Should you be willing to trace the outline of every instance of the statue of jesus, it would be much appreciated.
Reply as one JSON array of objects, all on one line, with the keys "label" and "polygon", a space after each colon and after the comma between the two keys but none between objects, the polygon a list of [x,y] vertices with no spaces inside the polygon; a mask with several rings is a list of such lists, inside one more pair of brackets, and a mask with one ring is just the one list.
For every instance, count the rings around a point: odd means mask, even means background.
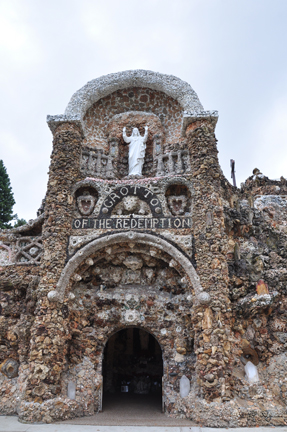
[{"label": "statue of jesus", "polygon": [[145,153],[146,147],[146,143],[148,136],[148,126],[145,126],[145,132],[144,137],[140,135],[138,128],[133,128],[132,135],[129,137],[127,137],[126,132],[126,127],[123,128],[123,138],[125,142],[129,144],[129,175],[142,175],[142,170],[144,162]]}]

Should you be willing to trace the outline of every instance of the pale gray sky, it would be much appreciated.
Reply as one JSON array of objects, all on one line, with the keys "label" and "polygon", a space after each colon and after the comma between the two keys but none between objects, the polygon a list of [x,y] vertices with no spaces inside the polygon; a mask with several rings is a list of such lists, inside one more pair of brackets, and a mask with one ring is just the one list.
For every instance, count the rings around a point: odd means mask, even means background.
[{"label": "pale gray sky", "polygon": [[255,167],[271,178],[287,177],[287,0],[51,0],[47,2],[36,0],[0,0],[0,74],[1,102],[0,153],[9,174],[16,202],[14,212],[27,219],[36,218],[36,212],[45,194],[52,142],[52,136],[46,124],[46,115],[62,114],[72,95],[88,81],[108,73],[141,68],[174,75],[188,82],[197,93],[205,109],[219,111],[219,121],[216,129],[220,164],[226,176],[230,180],[230,158],[236,159],[236,174],[238,184],[246,179]]}]

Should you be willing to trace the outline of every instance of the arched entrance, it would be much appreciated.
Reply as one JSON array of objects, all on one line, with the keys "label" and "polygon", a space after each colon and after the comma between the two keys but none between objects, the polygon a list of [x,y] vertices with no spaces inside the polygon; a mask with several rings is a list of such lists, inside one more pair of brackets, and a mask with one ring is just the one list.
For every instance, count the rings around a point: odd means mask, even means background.
[{"label": "arched entrance", "polygon": [[117,332],[110,337],[104,349],[103,364],[103,409],[115,406],[120,404],[124,408],[125,404],[129,404],[129,410],[134,406],[136,410],[141,405],[145,405],[147,410],[149,404],[156,410],[161,411],[162,407],[162,386],[163,366],[162,351],[160,346],[156,339],[149,332],[137,327],[128,327]]},{"label": "arched entrance", "polygon": [[[150,417],[153,407],[158,405],[160,415],[164,399],[164,413],[178,414],[177,404],[181,404],[180,387],[180,379],[184,375],[191,381],[195,375],[195,356],[193,352],[193,341],[195,332],[193,326],[194,305],[207,302],[197,274],[189,258],[172,243],[163,238],[147,233],[130,231],[106,235],[92,240],[75,253],[62,272],[57,285],[57,291],[48,293],[48,299],[61,302],[68,299],[70,318],[75,320],[75,326],[70,331],[74,335],[71,341],[71,364],[79,364],[87,357],[94,366],[95,371],[93,396],[95,412],[106,411],[114,416],[131,411],[132,404],[141,397],[146,418]],[[161,365],[161,371],[145,371],[148,367],[149,358],[153,358],[156,351]],[[107,410],[107,403],[112,398],[114,402],[113,408],[118,407],[130,398],[129,403],[116,410]],[[84,324],[83,335],[79,339],[77,327],[79,318]],[[154,396],[156,400],[150,410],[146,409],[145,401],[150,402]],[[157,350],[157,340],[162,349],[164,364],[164,373],[162,374],[162,357],[161,350]],[[138,354],[139,346],[141,351],[147,351],[144,357]],[[159,383],[163,375],[162,393]],[[128,329],[133,329],[130,334]]]}]

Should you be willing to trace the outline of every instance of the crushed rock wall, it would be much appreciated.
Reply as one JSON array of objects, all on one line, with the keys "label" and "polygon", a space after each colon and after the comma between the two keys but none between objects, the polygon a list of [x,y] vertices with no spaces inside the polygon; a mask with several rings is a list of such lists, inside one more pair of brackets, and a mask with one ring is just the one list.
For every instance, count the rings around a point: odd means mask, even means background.
[{"label": "crushed rock wall", "polygon": [[[76,121],[59,121],[53,130],[54,140],[45,205],[36,220],[23,227],[0,233],[0,413],[9,415],[18,414],[23,422],[48,422],[93,414],[102,409],[103,391],[116,387],[120,369],[112,373],[112,357],[105,363],[105,347],[116,351],[113,336],[126,328],[128,342],[133,334],[142,334],[136,345],[148,349],[147,340],[155,338],[162,353],[162,383],[156,364],[151,368],[158,377],[157,386],[161,385],[165,414],[176,417],[185,417],[207,426],[220,427],[286,424],[286,349],[287,345],[286,280],[286,208],[287,180],[271,181],[258,170],[238,189],[230,185],[223,175],[218,162],[215,132],[216,118],[206,112],[191,114],[183,124],[181,103],[159,91],[147,88],[127,87],[104,97],[89,108],[81,125]],[[138,127],[141,133],[147,122],[151,125],[143,176],[127,176],[127,151],[121,136],[122,127]],[[244,371],[248,361],[257,367],[259,380],[250,384]],[[149,391],[150,383],[138,374],[133,382],[138,391]],[[189,395],[181,396],[180,383],[183,375],[190,381]],[[138,329],[141,333],[132,332],[128,329]],[[126,350],[133,350],[129,341]],[[141,363],[147,362],[142,354]]]}]

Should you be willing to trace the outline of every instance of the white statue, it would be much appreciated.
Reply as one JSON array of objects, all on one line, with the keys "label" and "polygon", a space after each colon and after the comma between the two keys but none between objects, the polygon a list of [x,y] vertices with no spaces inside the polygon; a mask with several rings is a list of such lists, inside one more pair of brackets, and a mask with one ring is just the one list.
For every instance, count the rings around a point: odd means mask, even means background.
[{"label": "white statue", "polygon": [[138,128],[133,128],[132,135],[129,137],[127,137],[126,132],[126,127],[123,128],[123,138],[125,142],[129,144],[129,175],[142,175],[142,170],[144,162],[145,153],[146,147],[146,143],[148,136],[148,126],[145,126],[145,133],[143,137],[140,134]]}]

